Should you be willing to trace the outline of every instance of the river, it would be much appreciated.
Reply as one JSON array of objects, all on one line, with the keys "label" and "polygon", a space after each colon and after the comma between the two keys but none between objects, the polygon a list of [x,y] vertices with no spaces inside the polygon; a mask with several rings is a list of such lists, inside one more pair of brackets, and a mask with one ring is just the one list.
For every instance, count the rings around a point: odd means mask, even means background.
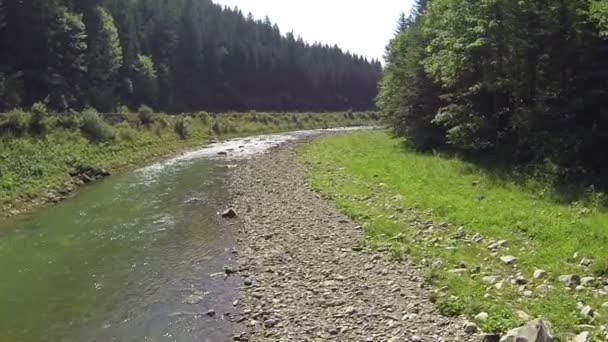
[{"label": "river", "polygon": [[262,153],[275,146],[296,139],[343,129],[297,132],[240,139],[208,146],[144,168],[121,174],[83,188],[71,199],[50,207],[0,223],[0,341],[217,341],[230,340],[237,326],[230,321],[235,309],[232,304],[238,297],[240,279],[234,276],[226,278],[222,273],[223,266],[235,263],[236,251],[230,223],[220,218],[218,212],[225,208],[228,198],[225,181],[227,169],[238,165],[238,160]]}]

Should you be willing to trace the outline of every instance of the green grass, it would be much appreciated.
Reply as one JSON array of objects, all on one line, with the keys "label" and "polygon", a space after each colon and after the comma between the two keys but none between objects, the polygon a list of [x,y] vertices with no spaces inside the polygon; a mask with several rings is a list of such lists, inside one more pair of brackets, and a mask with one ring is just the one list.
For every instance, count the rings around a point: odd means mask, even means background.
[{"label": "green grass", "polygon": [[[488,332],[501,332],[520,324],[515,313],[521,309],[533,317],[541,317],[551,321],[559,335],[574,331],[580,323],[608,324],[608,310],[600,307],[608,298],[594,294],[592,290],[568,291],[556,280],[560,275],[573,273],[581,276],[604,275],[608,272],[608,213],[601,207],[584,208],[581,204],[569,205],[554,201],[543,186],[535,178],[522,182],[498,177],[493,173],[456,158],[411,152],[400,140],[393,139],[385,132],[374,131],[320,139],[301,149],[301,159],[310,166],[312,186],[334,200],[338,207],[365,226],[368,245],[389,244],[398,253],[409,252],[427,269],[429,278],[439,290],[435,300],[440,310],[446,314],[465,314],[471,318],[481,311],[489,312],[490,320],[481,326]],[[525,288],[533,291],[533,298],[526,298],[507,280],[521,271],[530,282]],[[544,280],[534,280],[532,274],[537,267],[548,271],[547,283],[556,287],[545,295],[535,288]],[[576,305],[579,300],[591,305],[601,316],[589,322],[580,317]],[[506,279],[503,290],[490,289],[481,279],[487,275],[495,275]],[[453,238],[458,226],[464,226],[469,238],[477,232],[485,239],[479,243],[464,239]],[[494,255],[487,247],[489,240],[508,240],[509,245]],[[591,269],[584,269],[572,258],[575,252],[594,261]],[[518,258],[517,269],[502,264],[498,257],[510,254]],[[465,262],[468,272],[459,275],[449,272],[460,262]],[[474,274],[469,270],[475,265],[481,266],[481,274]],[[447,228],[441,228],[441,222],[448,222]]]},{"label": "green grass", "polygon": [[[104,138],[103,142],[93,142],[83,136],[79,127],[83,119],[79,114],[71,118],[66,115],[48,116],[45,120],[49,127],[46,137],[34,137],[27,133],[28,125],[31,119],[29,114],[20,112],[13,115],[23,122],[19,122],[20,135],[16,136],[10,131],[1,129],[6,127],[10,116],[0,114],[0,212],[6,214],[13,210],[27,210],[34,200],[51,192],[60,192],[70,179],[69,172],[83,166],[93,166],[115,171],[143,163],[151,158],[159,157],[204,144],[210,140],[284,131],[375,124],[375,115],[368,113],[237,113],[211,114],[202,112],[180,116],[153,114],[153,121],[143,124],[136,113],[124,113],[125,122],[107,128],[102,134],[112,137]],[[60,125],[67,117],[72,125],[64,125]],[[181,128],[181,121],[186,126]]]}]

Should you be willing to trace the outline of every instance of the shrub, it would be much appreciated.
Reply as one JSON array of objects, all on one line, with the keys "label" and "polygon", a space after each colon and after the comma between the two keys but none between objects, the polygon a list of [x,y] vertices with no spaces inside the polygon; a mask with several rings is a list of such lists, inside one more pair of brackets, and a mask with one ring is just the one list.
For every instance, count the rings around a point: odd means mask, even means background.
[{"label": "shrub", "polygon": [[221,135],[223,132],[223,130],[219,122],[217,121],[215,121],[212,127],[212,132],[216,135]]},{"label": "shrub", "polygon": [[76,130],[80,128],[81,124],[81,118],[80,114],[76,113],[65,113],[67,114],[62,114],[58,116],[56,124],[57,127],[69,130]]},{"label": "shrub", "polygon": [[174,130],[179,137],[183,140],[187,140],[190,134],[187,119],[183,118],[179,118],[174,124]]},{"label": "shrub", "polygon": [[95,143],[99,143],[111,141],[115,138],[115,134],[111,126],[102,119],[95,110],[87,109],[82,114],[82,120],[81,131],[83,135],[90,141]]},{"label": "shrub", "polygon": [[170,122],[168,120],[166,115],[162,114],[156,114],[154,118],[154,122],[162,129],[169,127]]},{"label": "shrub", "polygon": [[210,117],[208,113],[206,112],[199,112],[198,116],[201,121],[204,124],[202,125],[207,125],[209,123],[210,119]]},{"label": "shrub", "polygon": [[118,134],[119,139],[123,141],[130,142],[136,141],[135,140],[134,130],[128,123],[124,122],[117,126]]},{"label": "shrub", "polygon": [[154,115],[153,110],[149,107],[145,105],[141,105],[138,110],[138,117],[141,125],[148,127],[154,122]]},{"label": "shrub", "polygon": [[22,137],[27,133],[30,121],[30,115],[19,109],[15,109],[7,113],[4,121],[0,127],[3,134],[12,136],[17,137]]},{"label": "shrub", "polygon": [[48,111],[46,105],[42,103],[38,102],[32,106],[31,111],[31,119],[29,125],[29,131],[32,136],[42,137],[46,137],[48,130]]}]

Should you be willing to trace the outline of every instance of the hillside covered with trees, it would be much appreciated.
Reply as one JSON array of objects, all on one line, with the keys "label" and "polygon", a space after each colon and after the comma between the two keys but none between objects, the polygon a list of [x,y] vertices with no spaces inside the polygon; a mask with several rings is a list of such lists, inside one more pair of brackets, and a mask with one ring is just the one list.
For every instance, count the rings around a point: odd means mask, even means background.
[{"label": "hillside covered with trees", "polygon": [[104,111],[114,111],[120,104],[135,108],[144,103],[160,110],[174,112],[201,110],[362,110],[372,108],[382,67],[379,63],[342,51],[339,47],[308,43],[290,33],[283,35],[269,20],[257,21],[250,15],[246,17],[238,10],[225,8],[205,0],[0,0],[0,110],[31,106],[35,102],[43,101],[53,110],[80,110],[88,106]]},{"label": "hillside covered with trees", "polygon": [[608,139],[608,2],[600,0],[543,0],[527,1],[419,0],[410,17],[402,16],[397,35],[388,47],[386,76],[382,82],[379,106],[399,135],[407,137],[417,149],[428,150],[447,146],[458,151],[520,163],[538,165],[564,179],[578,179],[582,176],[598,177],[608,164],[608,155],[604,152]]}]

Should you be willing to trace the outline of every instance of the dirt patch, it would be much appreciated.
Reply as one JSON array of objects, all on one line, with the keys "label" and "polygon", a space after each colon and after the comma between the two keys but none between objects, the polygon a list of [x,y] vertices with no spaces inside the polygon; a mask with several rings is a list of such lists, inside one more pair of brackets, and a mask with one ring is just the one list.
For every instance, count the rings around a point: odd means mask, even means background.
[{"label": "dirt patch", "polygon": [[367,250],[361,243],[364,237],[362,229],[342,214],[319,194],[312,191],[306,181],[306,171],[295,159],[295,144],[288,144],[268,154],[244,162],[231,172],[230,189],[233,196],[233,207],[238,215],[239,227],[237,232],[239,268],[244,285],[238,305],[240,314],[238,320],[247,327],[234,340],[273,341],[299,341],[322,340],[354,341],[473,341],[479,337],[465,332],[465,322],[460,319],[441,316],[430,301],[432,290],[426,286],[419,268],[411,260],[393,261],[388,251]]}]

